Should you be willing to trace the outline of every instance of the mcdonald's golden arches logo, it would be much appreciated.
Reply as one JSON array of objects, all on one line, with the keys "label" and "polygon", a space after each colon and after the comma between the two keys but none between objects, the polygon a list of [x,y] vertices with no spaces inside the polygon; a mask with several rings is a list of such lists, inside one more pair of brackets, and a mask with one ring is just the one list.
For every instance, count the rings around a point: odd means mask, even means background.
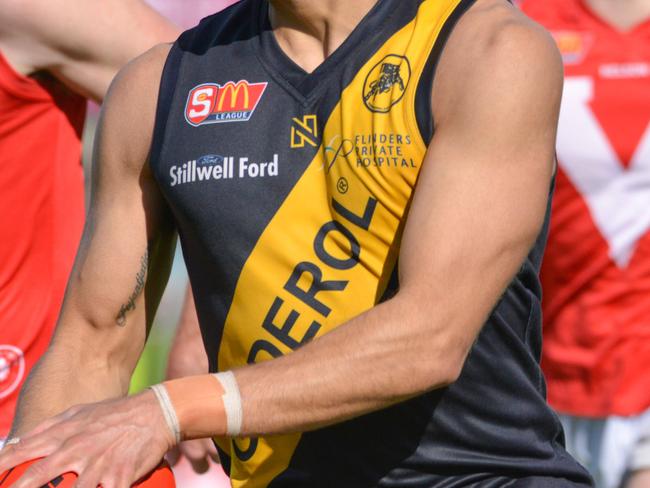
[{"label": "mcdonald's golden arches logo", "polygon": [[241,80],[237,82],[229,81],[223,85],[212,83],[201,84],[192,89],[189,93],[186,105],[185,116],[187,122],[196,127],[207,124],[230,122],[245,122],[250,120],[269,83],[264,82],[256,83],[251,83],[245,80]]}]

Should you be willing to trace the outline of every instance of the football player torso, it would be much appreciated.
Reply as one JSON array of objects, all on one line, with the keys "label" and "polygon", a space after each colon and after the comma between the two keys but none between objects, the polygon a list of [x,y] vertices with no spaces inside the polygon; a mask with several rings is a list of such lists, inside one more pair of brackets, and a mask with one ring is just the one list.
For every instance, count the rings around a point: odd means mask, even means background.
[{"label": "football player torso", "polygon": [[[304,72],[281,51],[269,26],[267,1],[246,0],[210,18],[182,36],[171,50],[163,75],[151,160],[153,172],[175,218],[187,264],[212,372],[285,355],[394,295],[398,288],[396,269],[402,229],[424,156],[433,133],[430,97],[435,67],[449,33],[473,0],[379,0],[346,41],[312,73]],[[538,270],[545,237],[544,232],[484,328],[469,357],[460,379],[452,386],[348,422],[307,433],[220,442],[224,463],[235,487],[324,486],[355,487],[458,486],[497,486],[518,477],[547,476],[588,484],[587,474],[563,451],[559,422],[545,403],[543,381],[538,362],[541,338]],[[284,381],[301,381],[300,370]]]}]

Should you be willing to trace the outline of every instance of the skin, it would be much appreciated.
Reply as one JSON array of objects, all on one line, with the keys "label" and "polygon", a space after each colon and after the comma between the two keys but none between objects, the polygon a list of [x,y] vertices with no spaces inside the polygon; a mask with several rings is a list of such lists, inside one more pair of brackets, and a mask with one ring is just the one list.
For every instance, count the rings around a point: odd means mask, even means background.
[{"label": "skin", "polygon": [[650,487],[650,469],[645,469],[647,470],[642,470],[635,473],[633,475],[626,484],[626,488],[645,488]]},{"label": "skin", "polygon": [[339,0],[327,0],[316,2],[305,0],[277,0],[272,2],[272,9],[270,9],[270,18],[278,44],[290,57],[294,61],[307,72],[312,72],[342,43],[376,2],[372,0],[363,0],[352,2],[343,2]]},{"label": "skin", "polygon": [[[244,408],[243,435],[263,435],[308,430],[358,416],[455,381],[482,325],[532,247],[543,222],[554,163],[554,146],[562,83],[562,63],[554,43],[547,33],[502,0],[478,0],[454,31],[442,56],[433,88],[432,106],[438,128],[426,156],[404,233],[400,259],[400,292],[394,297],[287,356],[236,370]],[[78,486],[123,487],[153,468],[174,443],[151,391],[125,399],[130,374],[143,347],[147,327],[167,277],[173,236],[160,194],[146,165],[155,109],[155,92],[168,47],[158,47],[128,66],[113,83],[101,121],[96,156],[98,167],[93,193],[92,210],[54,341],[23,391],[20,408],[25,412],[14,426],[22,441],[0,453],[0,471],[38,454],[48,456],[28,470],[15,488],[37,487],[58,473],[71,469],[79,473]],[[337,9],[315,30],[321,43],[301,64],[308,70],[334,48],[327,34],[350,2],[330,1]],[[144,292],[137,296],[123,326],[116,325],[116,315],[135,287],[135,278],[148,247],[150,256]],[[309,1],[274,2],[273,23],[291,39],[293,19],[282,14],[290,10],[308,15]],[[223,418],[216,418],[207,431],[198,433],[192,424],[185,426],[199,437],[223,433]],[[69,411],[53,420],[41,421],[78,403],[92,403]],[[302,373],[302,382],[282,381],[298,368]],[[293,44],[279,41],[289,56],[294,57]],[[68,373],[84,370],[84,376]],[[373,2],[362,2],[369,9]]]},{"label": "skin", "polygon": [[650,18],[650,1],[646,0],[628,0],[624,1],[616,0],[586,0],[587,5],[598,15],[612,25],[623,31],[627,31],[631,30],[642,22]]},{"label": "skin", "polygon": [[101,101],[105,95],[111,81],[120,68],[132,59],[158,43],[175,39],[179,29],[141,0],[104,0],[100,2],[81,0],[5,0],[0,3],[0,50],[18,73],[28,76],[41,71],[47,71],[75,91],[96,101]]},{"label": "skin", "polygon": [[[180,29],[140,0],[107,0],[100,2],[91,2],[84,0],[7,0],[0,3],[0,52],[16,72],[24,76],[46,73],[56,78],[69,89],[100,103],[105,96],[112,79],[127,62],[158,43],[175,39]],[[19,407],[17,423],[20,423],[21,412],[29,411],[29,406]]]},{"label": "skin", "polygon": [[[166,379],[174,379],[207,373],[209,369],[208,360],[203,344],[191,289],[188,285],[178,328],[172,346],[169,356]],[[187,458],[195,472],[201,474],[209,470],[211,461],[219,463],[219,457],[213,442],[209,439],[196,439],[183,442],[166,456],[172,466],[177,465],[182,455]]]}]

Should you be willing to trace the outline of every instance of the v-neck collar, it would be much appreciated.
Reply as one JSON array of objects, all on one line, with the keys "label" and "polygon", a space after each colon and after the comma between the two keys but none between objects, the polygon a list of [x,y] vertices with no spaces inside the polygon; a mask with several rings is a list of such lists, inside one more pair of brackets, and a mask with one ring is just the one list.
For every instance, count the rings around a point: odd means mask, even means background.
[{"label": "v-neck collar", "polygon": [[259,31],[257,46],[260,60],[267,70],[271,71],[275,78],[283,81],[286,88],[297,98],[304,102],[318,92],[325,79],[335,72],[340,63],[356,53],[364,51],[364,46],[377,37],[385,34],[386,30],[381,27],[399,7],[399,0],[378,0],[337,49],[333,52],[311,73],[307,72],[290,58],[279,45],[272,29],[269,17],[269,0],[257,0],[254,13]]}]

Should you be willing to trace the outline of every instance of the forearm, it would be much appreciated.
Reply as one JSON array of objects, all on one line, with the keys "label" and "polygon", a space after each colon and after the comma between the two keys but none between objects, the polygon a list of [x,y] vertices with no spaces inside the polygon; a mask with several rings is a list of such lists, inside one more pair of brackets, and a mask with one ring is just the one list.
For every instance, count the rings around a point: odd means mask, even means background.
[{"label": "forearm", "polygon": [[[445,361],[445,334],[437,334],[433,318],[426,328],[408,300],[404,300],[398,295],[395,299],[375,307],[294,353],[279,359],[258,364],[235,371],[242,398],[244,435],[256,435],[306,431],[342,421],[383,408],[434,388],[445,386],[455,378],[455,372],[448,366],[456,362],[452,360]],[[444,313],[438,313],[438,320],[444,320]]]},{"label": "forearm", "polygon": [[[377,306],[326,335],[284,357],[234,370],[241,396],[243,412],[241,435],[250,436],[277,434],[310,430],[335,423],[383,408],[433,388],[444,386],[455,379],[460,358],[453,358],[454,354],[465,356],[458,348],[449,348],[441,326],[438,334],[433,319],[422,322],[422,315],[414,313],[411,300],[397,298]],[[226,413],[221,400],[223,389],[213,378],[206,375],[167,384],[185,438],[225,435]],[[442,325],[447,314],[441,311],[437,316]]]},{"label": "forearm", "polygon": [[83,361],[83,354],[75,353],[53,347],[43,356],[32,370],[21,392],[12,429],[12,436],[20,436],[31,430],[44,420],[58,414],[75,405],[89,403],[125,395],[127,391],[124,384],[123,375],[103,361],[95,359],[91,361]]},{"label": "forearm", "polygon": [[[18,413],[13,430],[14,435],[20,435],[50,417],[78,404],[95,402],[126,395],[131,376],[144,347],[148,326],[152,320],[166,281],[174,243],[173,234],[162,225],[155,226],[156,231],[147,231],[142,206],[142,192],[129,187],[140,186],[137,177],[131,179],[127,178],[116,190],[108,191],[94,190],[93,204],[100,209],[91,210],[53,338],[48,350],[30,376],[22,391],[18,406]],[[100,222],[96,221],[105,200],[114,198],[118,201]],[[150,262],[157,266],[157,271],[149,277],[148,268]],[[114,254],[107,253],[107,245]],[[118,230],[128,228],[128,232]]]},{"label": "forearm", "polygon": [[[41,422],[75,405],[94,402],[125,395],[128,391],[129,381],[145,342],[145,311],[140,298],[146,273],[146,265],[142,264],[134,279],[133,273],[113,271],[111,275],[115,283],[121,278],[125,282],[123,289],[127,289],[129,282],[136,282],[129,298],[124,300],[123,293],[115,294],[116,298],[104,296],[109,286],[101,277],[109,274],[109,268],[95,264],[93,273],[89,271],[88,263],[96,259],[83,243],[71,278],[61,314],[49,348],[30,375],[22,391],[17,408],[17,417],[13,427],[13,435],[19,435],[35,427]],[[140,260],[145,264],[146,255]]]},{"label": "forearm", "polygon": [[[64,305],[49,347],[30,374],[21,392],[13,429],[14,435],[21,435],[37,426],[41,422],[76,405],[95,402],[126,395],[128,391],[130,378],[145,341],[144,312],[141,307],[133,311],[118,300],[108,300],[101,294],[106,288],[106,282],[87,272],[85,264],[92,256],[87,256],[83,242],[77,265],[71,277]],[[123,326],[118,325],[123,309],[128,309],[128,319],[136,319]],[[92,285],[81,287],[84,281]]]},{"label": "forearm", "polygon": [[[400,292],[392,299],[376,306],[286,356],[234,370],[241,398],[242,424],[236,433],[247,437],[309,431],[375,411],[431,390],[449,385],[458,378],[470,349],[486,319],[520,267],[531,246],[539,221],[533,221],[523,233],[493,243],[490,238],[464,240],[454,245],[440,246],[436,262],[425,276],[411,277],[422,265],[405,256],[401,264],[409,273],[401,276]],[[200,378],[182,379],[167,385],[173,404],[177,407],[181,431],[188,438],[225,435],[230,414],[224,398],[225,387],[206,375],[201,382]],[[190,388],[183,388],[181,382],[187,382]],[[539,207],[543,208],[544,202],[540,198]]]}]

